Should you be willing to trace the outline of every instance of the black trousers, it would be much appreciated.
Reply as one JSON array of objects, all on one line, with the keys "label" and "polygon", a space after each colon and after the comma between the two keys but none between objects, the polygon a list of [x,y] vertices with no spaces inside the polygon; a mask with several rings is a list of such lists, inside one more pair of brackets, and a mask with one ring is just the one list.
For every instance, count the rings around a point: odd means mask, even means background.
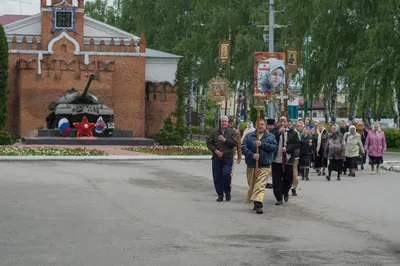
[{"label": "black trousers", "polygon": [[285,170],[283,173],[282,164],[280,163],[273,163],[272,166],[273,191],[275,197],[277,201],[282,201],[283,197],[283,195],[288,195],[288,194],[293,182],[293,165],[285,165]]}]

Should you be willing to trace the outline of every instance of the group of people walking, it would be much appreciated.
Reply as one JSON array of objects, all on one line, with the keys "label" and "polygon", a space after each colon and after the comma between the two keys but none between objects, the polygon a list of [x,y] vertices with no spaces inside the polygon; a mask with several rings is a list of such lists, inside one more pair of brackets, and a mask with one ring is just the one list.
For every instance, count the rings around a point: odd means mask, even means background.
[{"label": "group of people walking", "polygon": [[[289,201],[289,194],[290,190],[293,196],[297,196],[298,176],[307,181],[310,180],[309,176],[310,168],[314,168],[318,175],[324,175],[329,182],[332,172],[336,170],[339,181],[341,174],[349,170],[349,176],[354,176],[359,164],[365,164],[366,153],[368,155],[372,173],[376,174],[379,170],[379,165],[383,163],[382,155],[386,150],[385,136],[377,123],[368,131],[359,123],[357,127],[350,125],[343,131],[343,125],[339,126],[335,124],[331,125],[329,131],[323,125],[315,121],[313,126],[309,125],[308,120],[298,120],[294,128],[289,126],[289,120],[282,116],[276,124],[275,119],[260,120],[256,129],[250,121],[242,137],[239,130],[233,128],[233,120],[225,116],[220,117],[221,127],[210,134],[207,139],[207,147],[212,153],[212,170],[215,190],[218,196],[217,202],[227,201],[231,201],[231,184],[235,152],[238,156],[236,163],[240,163],[243,155],[247,167],[246,174],[249,187],[247,195],[247,202],[253,202],[253,210],[259,214],[263,213],[263,201],[266,188],[272,188],[278,206]],[[269,179],[272,175],[272,185]]]}]

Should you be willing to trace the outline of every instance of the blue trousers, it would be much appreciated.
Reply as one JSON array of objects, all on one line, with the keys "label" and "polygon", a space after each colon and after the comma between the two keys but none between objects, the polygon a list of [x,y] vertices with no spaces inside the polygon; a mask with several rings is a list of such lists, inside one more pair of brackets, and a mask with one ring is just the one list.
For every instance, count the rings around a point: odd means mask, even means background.
[{"label": "blue trousers", "polygon": [[228,194],[232,193],[231,192],[231,176],[233,161],[233,159],[226,160],[224,159],[213,158],[212,161],[212,168],[213,178],[215,190],[217,194],[219,197],[223,197],[223,193]]}]

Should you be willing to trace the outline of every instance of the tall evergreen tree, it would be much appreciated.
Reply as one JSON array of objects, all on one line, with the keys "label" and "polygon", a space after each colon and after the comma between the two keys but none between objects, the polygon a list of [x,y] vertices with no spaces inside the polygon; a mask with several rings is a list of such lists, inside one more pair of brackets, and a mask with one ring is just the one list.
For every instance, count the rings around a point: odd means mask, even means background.
[{"label": "tall evergreen tree", "polygon": [[8,118],[7,103],[7,96],[9,92],[8,89],[8,45],[7,40],[4,29],[0,24],[0,128],[3,128],[6,123]]}]

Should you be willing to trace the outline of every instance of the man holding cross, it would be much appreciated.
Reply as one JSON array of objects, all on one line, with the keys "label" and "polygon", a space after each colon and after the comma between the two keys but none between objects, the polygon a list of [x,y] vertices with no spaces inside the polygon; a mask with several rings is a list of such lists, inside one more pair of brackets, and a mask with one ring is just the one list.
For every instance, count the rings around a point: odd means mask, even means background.
[{"label": "man holding cross", "polygon": [[282,205],[282,197],[286,203],[289,199],[289,191],[292,185],[293,181],[293,166],[295,157],[295,153],[300,147],[300,139],[298,134],[292,129],[287,126],[288,122],[286,117],[280,117],[280,128],[274,132],[278,146],[272,165],[273,191],[277,201],[276,205]]},{"label": "man holding cross", "polygon": [[[263,202],[266,183],[269,175],[270,175],[273,156],[278,146],[274,135],[270,133],[266,130],[266,124],[264,120],[259,120],[257,127],[258,134],[255,131],[247,134],[244,139],[241,146],[242,153],[245,157],[245,161],[247,165],[247,179],[249,187],[247,198],[247,201],[253,201],[254,205],[253,210],[255,210],[257,214],[263,214]],[[256,169],[256,163],[258,160],[258,169]],[[257,147],[259,151],[257,154]],[[257,134],[259,138],[257,140]]]},{"label": "man holding cross", "polygon": [[215,190],[218,196],[217,202],[223,202],[224,192],[226,201],[231,201],[231,177],[234,154],[234,150],[237,145],[237,134],[233,129],[229,127],[229,120],[227,116],[221,116],[220,121],[220,126],[215,130],[208,136],[206,141],[207,147],[212,153],[212,168],[213,178]]}]

